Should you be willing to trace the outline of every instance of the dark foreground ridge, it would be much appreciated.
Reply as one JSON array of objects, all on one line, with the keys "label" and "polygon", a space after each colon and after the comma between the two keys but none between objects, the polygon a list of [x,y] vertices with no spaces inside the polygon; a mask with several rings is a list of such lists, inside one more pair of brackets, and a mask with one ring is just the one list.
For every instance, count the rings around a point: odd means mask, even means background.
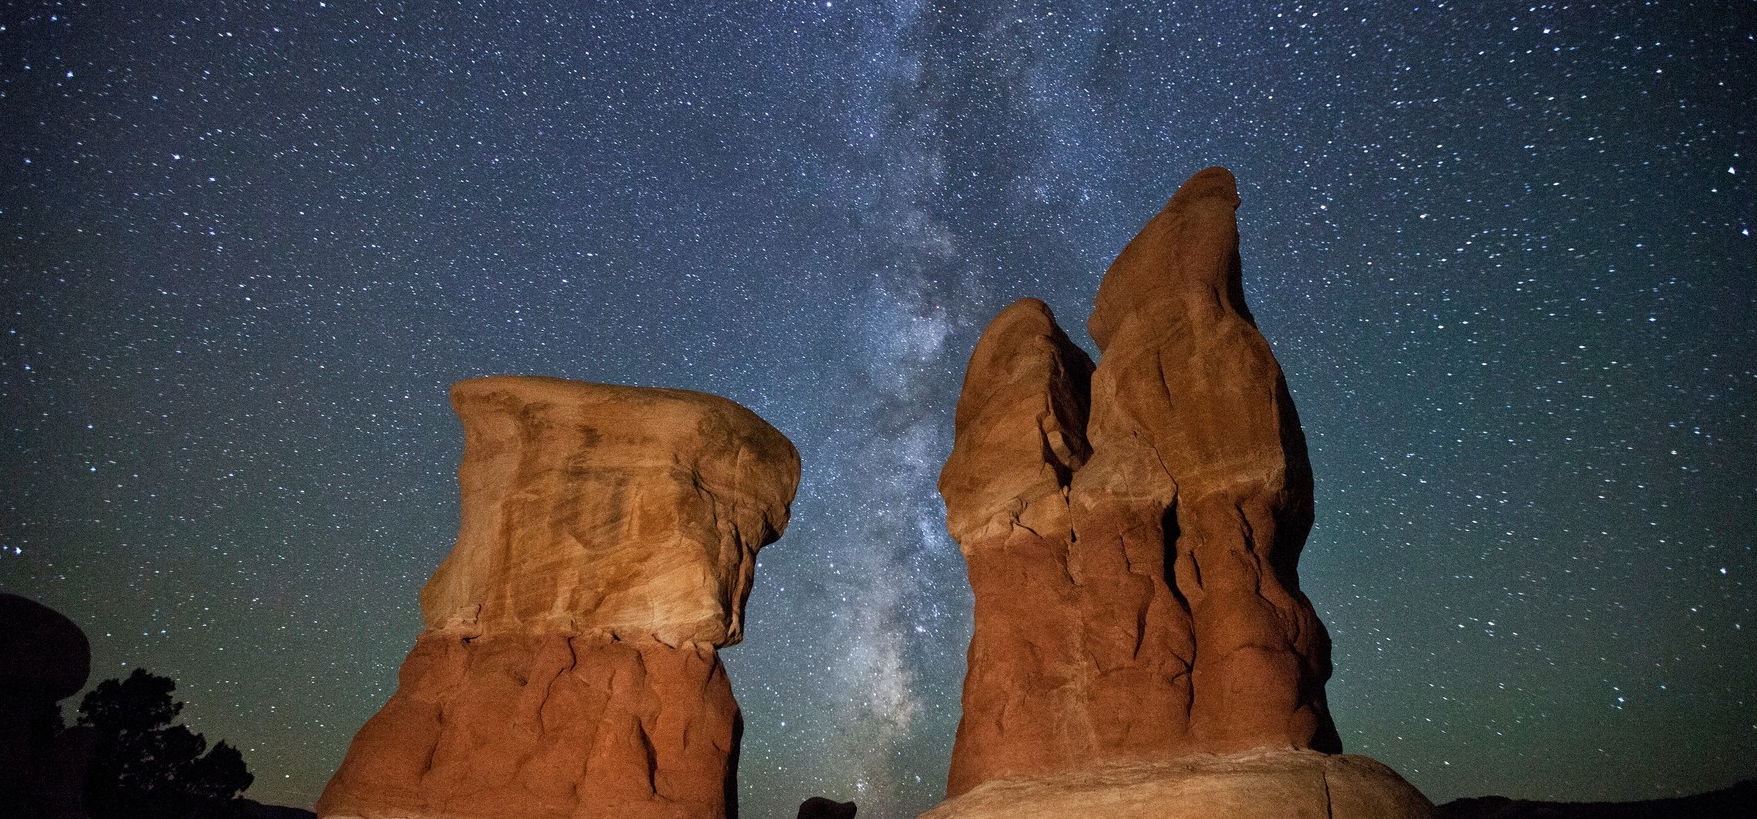
[{"label": "dark foreground ridge", "polygon": [[1757,816],[1757,779],[1740,782],[1723,789],[1683,797],[1626,802],[1551,802],[1511,799],[1499,795],[1458,799],[1438,806],[1444,819],[1746,819]]},{"label": "dark foreground ridge", "polygon": [[247,799],[240,799],[240,812],[245,819],[315,819],[316,815],[313,811],[294,807],[265,804]]}]

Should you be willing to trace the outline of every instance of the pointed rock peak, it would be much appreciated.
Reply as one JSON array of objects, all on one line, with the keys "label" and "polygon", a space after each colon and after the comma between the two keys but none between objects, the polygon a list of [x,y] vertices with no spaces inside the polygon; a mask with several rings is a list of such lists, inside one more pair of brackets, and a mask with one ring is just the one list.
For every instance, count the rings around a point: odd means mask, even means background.
[{"label": "pointed rock peak", "polygon": [[1026,380],[1051,386],[1055,383],[1082,381],[1092,368],[1090,358],[1072,342],[1056,322],[1049,306],[1035,298],[1021,298],[1003,309],[985,328],[972,355],[967,372],[964,391],[958,406],[958,423],[964,422],[967,413],[980,411],[990,402],[994,387]]},{"label": "pointed rock peak", "polygon": [[1137,315],[1156,328],[1168,327],[1167,317],[1210,318],[1226,311],[1252,320],[1243,300],[1238,250],[1238,235],[1235,212],[1240,202],[1234,177],[1226,168],[1215,166],[1197,173],[1181,186],[1162,210],[1148,222],[1111,265],[1100,285],[1088,330],[1101,351],[1109,347],[1114,336]]},{"label": "pointed rock peak", "polygon": [[956,415],[957,438],[938,485],[948,504],[948,519],[953,531],[969,534],[991,525],[1011,526],[1033,500],[1058,494],[1089,453],[1084,433],[1093,365],[1089,357],[1062,332],[1046,303],[1027,297],[1008,306],[986,327],[972,355]]},{"label": "pointed rock peak", "polygon": [[1033,297],[1024,297],[1013,302],[999,312],[984,331],[984,335],[1006,331],[1016,326],[1038,333],[1047,335],[1060,334],[1061,330],[1054,319],[1053,312],[1045,302]]},{"label": "pointed rock peak", "polygon": [[1240,203],[1235,176],[1226,168],[1221,166],[1213,166],[1198,172],[1188,179],[1174,194],[1166,207],[1170,207],[1209,198],[1218,199],[1236,208]]}]

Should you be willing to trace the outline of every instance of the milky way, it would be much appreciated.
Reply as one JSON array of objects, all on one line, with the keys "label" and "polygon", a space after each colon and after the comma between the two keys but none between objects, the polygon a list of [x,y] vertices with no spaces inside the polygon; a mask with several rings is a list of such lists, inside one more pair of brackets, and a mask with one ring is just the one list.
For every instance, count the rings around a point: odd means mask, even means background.
[{"label": "milky way", "polygon": [[1317,517],[1301,577],[1337,644],[1330,697],[1345,746],[1392,764],[1436,799],[1495,792],[1542,798],[1622,799],[1701,791],[1746,775],[1757,750],[1757,540],[1757,294],[1749,115],[1754,30],[1749,3],[1563,4],[1342,4],[293,2],[10,2],[0,20],[0,226],[4,230],[0,586],[64,610],[91,634],[96,681],[141,665],[175,678],[195,729],[243,747],[261,800],[309,805],[360,725],[385,700],[419,625],[415,594],[455,535],[458,428],[444,401],[448,383],[487,373],[521,373],[702,390],[746,403],[797,442],[805,478],[786,537],[763,553],[743,644],[724,653],[747,720],[740,779],[746,816],[782,816],[813,793],[860,801],[862,816],[910,816],[941,796],[970,626],[968,589],[934,489],[966,358],[983,323],[1017,296],[1045,298],[1077,341],[1104,266],[1187,175],[1223,163],[1240,178],[1245,289],[1301,409],[1317,478]]}]

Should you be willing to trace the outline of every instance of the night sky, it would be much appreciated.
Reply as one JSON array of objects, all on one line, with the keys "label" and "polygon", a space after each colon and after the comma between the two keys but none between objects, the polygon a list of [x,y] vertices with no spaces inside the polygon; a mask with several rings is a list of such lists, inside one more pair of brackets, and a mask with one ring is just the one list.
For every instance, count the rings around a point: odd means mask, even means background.
[{"label": "night sky", "polygon": [[69,614],[92,637],[95,682],[143,666],[176,679],[192,728],[243,748],[258,800],[310,806],[358,728],[387,697],[419,627],[416,591],[453,544],[461,432],[445,400],[449,383],[488,373],[522,373],[716,392],[752,407],[799,446],[805,476],[786,537],[763,552],[743,644],[723,652],[746,718],[740,781],[746,816],[783,816],[814,793],[860,801],[862,817],[908,817],[941,797],[958,705],[972,601],[934,489],[967,356],[987,319],[1017,296],[1043,297],[1079,344],[1099,277],[1114,255],[1191,172],[1222,163],[1240,178],[1245,291],[1300,406],[1316,475],[1317,513],[1301,576],[1336,645],[1330,698],[1345,746],[1393,765],[1437,801],[1494,792],[1534,798],[1627,799],[1696,792],[1752,775],[1757,748],[1757,261],[1752,124],[1757,3],[1296,3],[666,2],[5,2],[0,27],[0,585]]}]

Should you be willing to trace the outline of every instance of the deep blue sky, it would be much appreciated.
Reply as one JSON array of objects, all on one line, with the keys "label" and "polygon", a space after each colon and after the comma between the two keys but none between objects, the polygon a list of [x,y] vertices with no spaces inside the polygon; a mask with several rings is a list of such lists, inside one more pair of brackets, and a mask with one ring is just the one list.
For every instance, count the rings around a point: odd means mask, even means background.
[{"label": "deep blue sky", "polygon": [[934,489],[966,356],[985,321],[1016,296],[1044,297],[1078,341],[1102,270],[1189,173],[1223,163],[1241,179],[1246,294],[1285,369],[1313,450],[1318,514],[1301,575],[1337,646],[1330,695],[1345,745],[1393,765],[1436,799],[1495,792],[1542,798],[1637,798],[1707,789],[1748,775],[1757,751],[1757,296],[1751,125],[1753,2],[1566,4],[961,3],[105,2],[5,2],[0,31],[0,585],[69,613],[93,638],[95,681],[141,665],[176,678],[194,728],[244,748],[259,799],[309,805],[362,722],[383,702],[419,626],[415,592],[452,545],[460,433],[444,399],[449,382],[496,372],[713,391],[749,405],[796,441],[806,474],[787,537],[764,552],[743,645],[724,652],[747,720],[741,779],[747,816],[781,816],[813,793],[860,801],[863,816],[908,816],[939,799],[957,713],[971,598]]}]

